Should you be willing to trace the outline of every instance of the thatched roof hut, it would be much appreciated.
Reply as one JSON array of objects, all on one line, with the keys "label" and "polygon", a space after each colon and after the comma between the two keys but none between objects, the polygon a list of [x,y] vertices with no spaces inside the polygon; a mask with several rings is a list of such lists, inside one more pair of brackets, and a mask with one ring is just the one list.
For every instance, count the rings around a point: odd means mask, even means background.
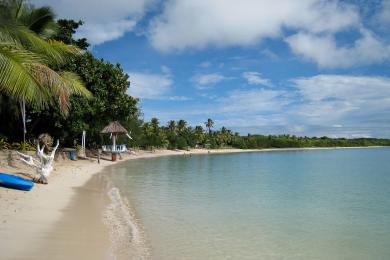
[{"label": "thatched roof hut", "polygon": [[122,133],[127,134],[128,132],[118,121],[114,121],[110,123],[100,132],[104,134],[117,133]]},{"label": "thatched roof hut", "polygon": [[116,159],[116,154],[121,152],[121,151],[117,149],[116,143],[117,135],[120,134],[126,134],[131,140],[131,138],[128,133],[128,131],[117,121],[115,121],[110,123],[100,132],[103,134],[111,134],[112,136],[112,142],[113,142],[111,150],[112,156],[112,161],[115,161]]}]

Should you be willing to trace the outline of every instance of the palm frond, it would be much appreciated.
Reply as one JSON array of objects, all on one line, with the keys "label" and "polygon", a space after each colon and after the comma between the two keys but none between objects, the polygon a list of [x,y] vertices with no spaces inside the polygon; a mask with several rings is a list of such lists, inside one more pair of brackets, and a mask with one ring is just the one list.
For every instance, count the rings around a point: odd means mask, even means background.
[{"label": "palm frond", "polygon": [[66,83],[67,87],[68,87],[71,94],[73,95],[77,95],[82,96],[88,98],[88,99],[93,97],[92,93],[86,88],[84,84],[79,75],[76,74],[71,72],[65,71],[63,71],[59,73]]},{"label": "palm frond", "polygon": [[0,23],[0,38],[11,38],[18,42],[30,51],[41,55],[46,59],[47,63],[52,64],[63,64],[72,56],[81,53],[77,47],[71,46],[55,41],[46,41],[30,30],[24,26],[9,22],[7,23]]},{"label": "palm frond", "polygon": [[65,115],[68,113],[70,104],[70,96],[74,94],[84,96],[88,98],[92,96],[90,92],[85,88],[80,78],[75,74],[68,72],[57,72],[52,69],[67,62],[70,58],[81,53],[80,49],[76,47],[52,40],[46,40],[56,29],[54,18],[54,12],[48,7],[35,8],[32,4],[24,4],[24,0],[0,0],[0,91],[8,95],[17,99],[23,99],[31,105],[41,107],[48,104],[59,105],[61,110]]},{"label": "palm frond", "polygon": [[13,1],[15,5],[14,8],[15,6],[15,19],[17,19],[22,16],[24,7],[25,7],[24,2],[23,0],[19,0],[17,1]]},{"label": "palm frond", "polygon": [[0,42],[0,91],[5,93],[18,99],[25,99],[27,103],[34,104],[39,107],[43,107],[50,99],[50,92],[42,86],[33,76],[29,68],[35,64],[39,64],[42,60],[34,54],[23,49],[15,48],[14,43]]},{"label": "palm frond", "polygon": [[45,36],[42,38],[47,38],[51,36],[58,30],[58,26],[55,22],[55,14],[53,10],[47,6],[36,8],[29,7],[31,8],[24,8],[24,12],[22,14],[18,19],[18,22],[28,28],[32,31],[41,36]]},{"label": "palm frond", "polygon": [[18,19],[18,17],[22,14],[24,7],[24,1],[22,0],[1,0],[0,3],[0,19],[4,19],[13,20]]},{"label": "palm frond", "polygon": [[52,40],[47,40],[48,43],[51,47],[55,51],[61,55],[63,55],[65,60],[67,60],[71,57],[77,55],[79,55],[83,52],[77,47],[72,45],[68,45],[60,41]]},{"label": "palm frond", "polygon": [[30,68],[34,77],[40,84],[46,86],[52,95],[51,104],[58,104],[62,113],[67,116],[70,106],[70,96],[74,94],[83,96],[89,98],[93,96],[84,86],[80,78],[76,74],[69,72],[62,72],[58,73],[46,66],[41,64],[36,64]]},{"label": "palm frond", "polygon": [[21,17],[19,19],[20,22],[34,32],[38,34],[42,33],[46,26],[53,22],[55,18],[55,15],[51,8],[47,6],[42,7],[30,9],[25,11]]}]

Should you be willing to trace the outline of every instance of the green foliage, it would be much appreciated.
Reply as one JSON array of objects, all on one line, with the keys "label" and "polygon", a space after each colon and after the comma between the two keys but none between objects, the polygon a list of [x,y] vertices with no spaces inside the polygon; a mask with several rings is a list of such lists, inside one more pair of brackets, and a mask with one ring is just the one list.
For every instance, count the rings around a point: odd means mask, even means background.
[{"label": "green foliage", "polygon": [[77,40],[73,39],[72,36],[76,31],[83,23],[82,21],[77,21],[71,20],[61,19],[57,21],[58,27],[59,28],[54,38],[57,40],[62,42],[66,44],[70,44],[78,47],[83,50],[87,49],[89,45],[86,38],[77,39]]},{"label": "green foliage", "polygon": [[[79,139],[83,130],[87,130],[87,143],[93,146],[97,146],[104,143],[100,132],[109,122],[117,120],[121,122],[125,127],[132,124],[136,124],[139,112],[137,106],[138,100],[128,95],[126,92],[129,87],[128,75],[122,69],[119,64],[115,65],[95,58],[89,52],[83,55],[75,58],[67,64],[66,69],[78,75],[84,81],[87,88],[94,96],[90,99],[80,96],[72,96],[70,100],[71,109],[68,117],[64,118],[58,109],[53,108],[42,110],[37,110],[30,114],[31,124],[35,126],[31,131],[37,134],[44,131],[43,127],[45,128],[50,127],[49,131],[55,135],[63,137],[65,144],[73,145],[73,139]],[[39,121],[44,121],[46,124],[40,127]]]},{"label": "green foliage", "polygon": [[249,136],[234,137],[233,146],[238,148],[247,149],[277,148],[299,148],[322,147],[347,147],[370,146],[390,146],[390,139],[365,138],[348,139],[344,138],[333,138],[323,137],[319,138],[315,137],[299,137],[292,135],[271,135],[267,136],[263,135],[247,135]]},{"label": "green foliage", "polygon": [[47,39],[51,34],[55,32],[54,19],[54,15],[50,8],[47,7],[35,8],[31,5],[25,4],[23,0],[5,0],[1,2],[0,21],[0,69],[0,92],[15,98],[15,100],[25,100],[29,105],[41,107],[48,105],[60,105],[62,112],[67,113],[69,106],[69,96],[73,94],[89,94],[77,77],[57,69],[74,56],[80,54],[79,49],[73,46],[65,44],[61,42]]},{"label": "green foliage", "polygon": [[[14,128],[21,125],[17,120],[21,109],[18,106],[20,102],[36,109],[45,109],[48,105],[58,107],[63,115],[68,114],[70,103],[69,99],[71,95],[81,95],[85,97],[90,97],[90,92],[86,89],[78,76],[72,73],[65,71],[61,68],[72,58],[82,53],[78,48],[49,38],[55,33],[57,28],[52,10],[48,7],[35,8],[32,4],[26,4],[24,0],[2,0],[0,6],[0,101],[6,100],[7,106],[0,104],[0,116],[2,124],[0,131],[14,140],[20,139]],[[15,106],[18,113],[15,117]]]},{"label": "green foliage", "polygon": [[7,143],[6,138],[0,138],[0,150],[6,150],[10,148],[10,146],[8,142]]},{"label": "green foliage", "polygon": [[36,151],[36,147],[33,143],[29,142],[25,141],[27,142],[22,142],[18,143],[16,142],[12,143],[11,147],[16,150],[23,151]]},{"label": "green foliage", "polygon": [[186,139],[182,136],[178,136],[177,141],[177,148],[179,149],[183,149],[181,150],[187,149],[188,145]]},{"label": "green foliage", "polygon": [[205,123],[206,128],[208,128],[208,132],[210,136],[211,134],[211,128],[213,128],[214,124],[213,120],[210,118],[209,117]]},{"label": "green foliage", "polygon": [[[137,106],[138,100],[130,96],[126,92],[130,85],[128,76],[118,64],[114,65],[94,57],[86,51],[83,55],[68,55],[63,63],[53,62],[53,69],[45,71],[50,73],[53,85],[51,89],[59,97],[56,101],[57,106],[35,106],[27,110],[27,129],[30,137],[35,137],[44,132],[48,132],[52,135],[60,138],[64,145],[75,146],[74,140],[79,139],[83,130],[87,130],[87,144],[94,146],[111,142],[108,137],[100,135],[102,128],[110,122],[116,120],[120,121],[127,129],[138,135],[140,126],[139,113]],[[21,126],[21,121],[18,117],[18,98],[12,98],[7,91],[3,91],[4,94],[0,94],[0,118],[3,123],[0,126],[0,132],[14,140],[20,140],[21,132],[12,130],[16,126]],[[70,20],[59,20],[57,34],[51,35],[54,39],[46,42],[57,52],[61,53],[63,46],[69,46],[54,40],[62,40],[67,44],[76,44],[85,49],[88,45],[85,41],[72,40],[72,35],[81,23]],[[29,91],[23,97],[38,100],[42,105],[51,94],[36,90],[40,88],[39,84],[33,84],[35,79],[27,80],[22,84],[17,81],[24,80],[19,74],[12,78],[12,74],[9,69],[0,72],[7,76],[4,80],[18,85],[19,89],[24,84]],[[8,60],[18,61],[23,58],[23,62],[27,63],[31,58],[31,63],[37,63],[29,53],[17,52],[10,48],[0,49],[0,63],[2,54],[7,54]],[[44,44],[44,40],[34,36],[32,40]],[[129,139],[121,137],[118,141],[129,144]],[[20,92],[21,90],[12,88],[8,91]],[[83,81],[86,89],[81,88],[80,81]],[[69,111],[68,117],[64,116],[64,110]],[[10,69],[16,66],[11,64]],[[0,92],[1,88],[1,76],[0,78]],[[47,75],[39,71],[43,76]],[[90,98],[91,92],[94,98]],[[67,92],[72,95],[66,96]],[[43,92],[47,96],[42,96]]]},{"label": "green foliage", "polygon": [[214,131],[210,131],[206,124],[207,132],[200,126],[193,128],[187,125],[186,120],[173,121],[169,121],[166,126],[159,126],[159,122],[157,118],[153,118],[150,122],[145,122],[142,126],[143,132],[137,139],[136,146],[147,148],[154,147],[158,148],[179,149],[186,149],[189,147],[200,147],[213,149],[235,147],[233,148],[248,149],[287,148],[325,147],[345,147],[368,146],[390,146],[390,139],[363,138],[353,139],[320,137],[322,138],[310,137],[299,137],[292,135],[253,135],[241,136],[224,127],[219,130]]}]

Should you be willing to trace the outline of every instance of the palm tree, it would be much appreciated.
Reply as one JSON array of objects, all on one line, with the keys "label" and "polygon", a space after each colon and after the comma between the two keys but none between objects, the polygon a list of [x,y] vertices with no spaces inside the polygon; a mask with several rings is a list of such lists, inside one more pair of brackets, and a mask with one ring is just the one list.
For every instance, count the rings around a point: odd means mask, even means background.
[{"label": "palm tree", "polygon": [[178,121],[177,126],[177,127],[179,134],[184,132],[185,129],[187,125],[187,122],[184,120],[182,119]]},{"label": "palm tree", "polygon": [[52,67],[59,67],[63,64],[68,61],[68,58],[81,53],[76,47],[67,45],[57,41],[47,40],[55,31],[54,14],[49,7],[35,8],[30,5],[25,5],[23,0],[3,0],[0,4],[0,91],[20,102],[25,136],[25,107],[26,103],[36,107],[44,107],[50,104],[58,104],[62,112],[66,115],[69,110],[70,103],[69,99],[72,94],[79,94],[87,97],[91,96],[90,92],[86,89],[78,76],[70,72],[53,70]]},{"label": "palm tree", "polygon": [[145,146],[153,146],[154,144],[154,136],[155,136],[153,127],[151,123],[147,122],[145,122],[142,127],[144,136],[145,136]]},{"label": "palm tree", "polygon": [[170,120],[168,123],[168,128],[171,133],[175,133],[176,131],[176,122],[174,120]]},{"label": "palm tree", "polygon": [[151,125],[155,134],[157,134],[159,129],[159,120],[156,118],[152,118],[151,121]]},{"label": "palm tree", "polygon": [[209,120],[208,118],[206,123],[205,121],[205,125],[207,129],[208,127],[208,132],[210,136],[211,134],[211,128],[213,128],[214,124],[213,120],[209,118]]},{"label": "palm tree", "polygon": [[194,133],[197,145],[198,144],[202,144],[204,141],[204,132],[202,126],[196,126],[194,130]]}]

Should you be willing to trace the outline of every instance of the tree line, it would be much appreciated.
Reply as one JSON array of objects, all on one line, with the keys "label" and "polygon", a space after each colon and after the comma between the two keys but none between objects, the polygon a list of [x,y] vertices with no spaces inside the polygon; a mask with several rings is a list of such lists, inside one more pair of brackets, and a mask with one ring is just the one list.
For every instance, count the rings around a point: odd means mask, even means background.
[{"label": "tree line", "polygon": [[254,149],[279,148],[298,148],[321,147],[347,147],[370,146],[390,146],[390,139],[366,138],[361,138],[349,139],[345,138],[313,137],[301,137],[293,135],[249,135],[243,136],[224,127],[213,131],[214,125],[213,119],[208,119],[203,125],[198,125],[194,127],[188,126],[186,120],[170,121],[165,125],[160,125],[158,118],[153,118],[148,122],[143,122],[135,133],[131,134],[134,138],[131,141],[123,137],[119,140],[132,146],[140,147],[146,149],[162,148],[169,149],[210,148],[208,149],[225,148]]},{"label": "tree line", "polygon": [[233,145],[233,137],[238,135],[238,133],[233,134],[232,131],[224,127],[216,131],[212,131],[214,124],[213,119],[208,119],[204,124],[204,128],[201,124],[194,127],[188,125],[186,121],[182,119],[177,121],[171,120],[164,126],[160,126],[160,121],[156,118],[152,118],[150,122],[143,122],[140,126],[138,131],[132,134],[134,139],[131,143],[136,146],[148,149],[149,148],[185,149],[190,148],[219,148]]}]

